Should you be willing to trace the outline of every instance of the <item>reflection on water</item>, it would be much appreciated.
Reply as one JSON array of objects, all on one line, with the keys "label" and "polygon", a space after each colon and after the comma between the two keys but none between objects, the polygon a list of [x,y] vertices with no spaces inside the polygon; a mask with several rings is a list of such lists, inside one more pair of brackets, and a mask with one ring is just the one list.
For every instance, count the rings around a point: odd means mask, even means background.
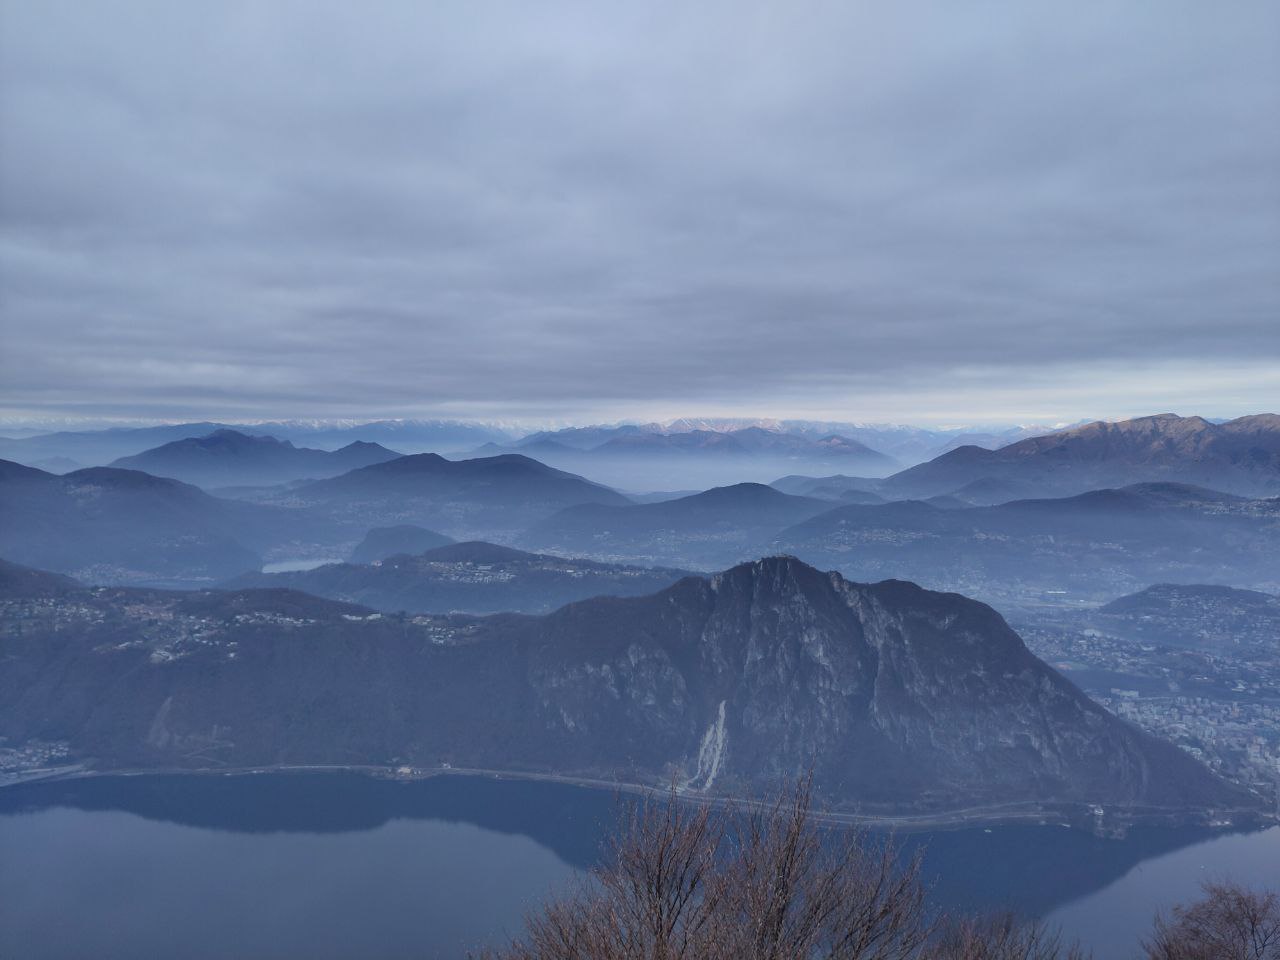
[{"label": "reflection on water", "polygon": [[1280,890],[1280,826],[1263,831],[1220,836],[1141,862],[1115,882],[1051,913],[1048,920],[1074,932],[1096,946],[1098,960],[1132,956],[1124,951],[1106,952],[1115,945],[1134,944],[1149,931],[1155,912],[1168,909],[1171,904],[1190,902],[1199,896],[1201,882],[1231,879],[1249,886]]},{"label": "reflection on water", "polygon": [[[524,912],[596,859],[601,838],[616,816],[617,798],[609,792],[549,783],[452,776],[403,784],[347,774],[269,775],[224,777],[174,775],[101,778],[25,785],[0,792],[0,956],[53,956],[462,957],[468,949],[517,931]],[[1062,922],[1072,933],[1086,932],[1104,960],[1146,926],[1154,907],[1193,895],[1197,877],[1214,870],[1257,883],[1266,867],[1280,862],[1280,828],[1245,836],[1214,836],[1198,830],[1138,830],[1121,842],[1057,827],[1010,827],[937,832],[902,838],[908,853],[921,845],[937,899],[963,909],[1006,905]]]}]

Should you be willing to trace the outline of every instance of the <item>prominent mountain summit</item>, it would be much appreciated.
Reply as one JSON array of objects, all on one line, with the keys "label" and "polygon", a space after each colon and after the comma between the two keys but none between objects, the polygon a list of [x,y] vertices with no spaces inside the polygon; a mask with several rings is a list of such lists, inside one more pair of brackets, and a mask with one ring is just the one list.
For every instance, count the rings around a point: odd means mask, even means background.
[{"label": "prominent mountain summit", "polygon": [[114,467],[139,470],[159,476],[169,477],[207,488],[214,487],[269,485],[307,478],[318,479],[335,476],[362,467],[395,459],[402,455],[375,443],[356,441],[333,452],[295,447],[291,442],[270,436],[255,436],[229,429],[218,429],[206,435],[184,438],[113,462]]},{"label": "prominent mountain summit", "polygon": [[996,481],[1025,493],[1033,488],[1039,496],[1074,494],[1088,489],[1152,481],[1170,481],[1193,484],[1246,496],[1274,496],[1280,493],[1280,416],[1269,414],[1249,416],[1219,424],[1201,418],[1163,414],[1113,423],[1100,421],[1044,436],[1025,439],[993,451],[965,445],[924,464],[907,469],[883,482],[882,491],[897,496],[925,497],[953,492],[978,481]]},{"label": "prominent mountain summit", "polygon": [[190,595],[123,591],[82,591],[64,605],[4,600],[0,638],[0,734],[19,744],[28,739],[63,740],[102,766],[235,766],[319,763],[473,767],[662,784],[675,777],[686,791],[749,795],[811,770],[824,800],[839,808],[877,813],[978,816],[1102,805],[1132,815],[1192,816],[1251,802],[1185,754],[1115,719],[1036,658],[994,610],[958,595],[933,593],[908,583],[856,584],[783,556],[740,565],[710,578],[689,577],[650,597],[585,599],[542,617],[394,618],[277,591]]},{"label": "prominent mountain summit", "polygon": [[[740,565],[709,579],[689,579],[652,598],[573,605],[550,616],[543,625],[536,669],[556,692],[565,727],[576,732],[648,727],[645,739],[683,757],[690,784],[741,790],[762,778],[793,776],[810,767],[825,791],[870,805],[937,807],[996,799],[1073,799],[1142,804],[1199,803],[1223,796],[1212,777],[1175,749],[1149,739],[1117,721],[1027,651],[1021,640],[991,608],[956,595],[933,593],[901,581],[857,585],[784,556]],[[648,721],[644,705],[653,703],[657,716]]]}]

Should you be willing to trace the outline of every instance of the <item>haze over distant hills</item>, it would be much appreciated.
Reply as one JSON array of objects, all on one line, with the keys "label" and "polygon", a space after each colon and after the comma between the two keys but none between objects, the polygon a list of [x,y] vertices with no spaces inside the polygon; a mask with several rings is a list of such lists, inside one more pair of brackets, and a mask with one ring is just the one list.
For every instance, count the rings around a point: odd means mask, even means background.
[{"label": "haze over distant hills", "polygon": [[357,441],[389,445],[404,452],[416,452],[466,449],[488,442],[507,442],[517,435],[497,427],[459,421],[423,420],[387,420],[379,421],[280,421],[243,424],[200,422],[43,433],[16,438],[0,437],[0,456],[32,466],[35,460],[64,457],[83,465],[106,465],[120,458],[135,455],[169,442],[204,436],[218,430],[232,430],[253,436],[268,436],[324,450],[335,450]]},{"label": "haze over distant hills", "polygon": [[138,582],[213,582],[261,565],[263,552],[273,545],[342,540],[342,533],[333,522],[307,513],[220,499],[188,484],[135,471],[101,467],[85,469],[59,476],[0,460],[0,557],[105,583]]},{"label": "haze over distant hills", "polygon": [[1200,819],[1253,802],[1186,754],[1115,719],[1032,655],[997,613],[980,603],[898,582],[857,585],[784,557],[744,564],[710,578],[688,578],[650,597],[589,599],[541,617],[510,616],[401,619],[285,590],[182,594],[120,589],[78,592],[72,605],[48,599],[66,583],[10,589],[1,623],[0,734],[15,742],[60,740],[101,768],[352,763],[486,768],[664,784],[674,776],[685,791],[752,795],[811,770],[822,801],[838,809],[942,816],[992,804],[1004,816],[1104,805],[1120,821],[1146,816]]},{"label": "haze over distant hills", "polygon": [[[623,490],[637,492],[722,486],[744,481],[766,482],[780,476],[849,477],[843,489],[859,489],[892,499],[954,495],[970,503],[988,504],[1026,497],[1067,495],[1101,487],[1160,480],[1187,482],[1252,496],[1280,492],[1276,416],[1263,414],[1220,423],[1168,414],[1114,423],[1099,422],[1076,427],[928,428],[816,421],[684,418],[663,423],[602,425],[519,434],[508,427],[453,421],[390,420],[366,422],[293,421],[255,424],[234,429],[239,433],[302,443],[320,450],[352,447],[326,463],[314,453],[298,457],[288,470],[267,465],[259,472],[265,482],[326,475],[360,455],[353,443],[387,443],[404,452],[432,452],[456,459],[518,453]],[[58,433],[0,440],[0,453],[22,463],[64,470],[80,464],[107,463],[143,454],[160,444],[206,437],[228,425],[207,422],[181,425]],[[245,482],[228,469],[222,477],[201,475],[196,460],[150,462],[150,468],[195,481],[230,486]],[[917,466],[893,473],[903,463]],[[310,470],[299,473],[308,457]]]},{"label": "haze over distant hills", "polygon": [[859,441],[833,433],[809,436],[774,424],[712,429],[680,421],[678,430],[656,425],[578,428],[534,434],[506,447],[489,444],[474,453],[524,452],[552,464],[599,478],[627,490],[644,490],[676,486],[711,486],[740,481],[762,481],[786,470],[843,470],[881,477],[901,467],[898,461]]},{"label": "haze over distant hills", "polygon": [[[1213,475],[1223,486],[1270,488],[1280,472],[1272,445],[1277,417],[1262,415],[1220,424],[1168,416],[1079,428],[988,452],[966,447],[883,480],[849,475],[783,477],[776,485],[792,493],[748,483],[636,503],[607,487],[520,454],[452,461],[430,453],[393,458],[319,481],[238,492],[257,503],[261,523],[229,522],[227,500],[192,500],[179,511],[163,502],[181,495],[138,474],[126,485],[121,471],[77,471],[61,478],[9,464],[8,474],[58,482],[13,487],[0,541],[13,545],[12,557],[64,572],[92,569],[106,582],[144,582],[230,576],[256,568],[260,559],[341,558],[373,528],[415,525],[452,539],[480,539],[571,556],[711,570],[780,548],[862,578],[900,576],[990,599],[1055,590],[1095,597],[1162,581],[1191,580],[1272,589],[1277,501],[1241,499],[1182,484],[1146,483],[1072,499],[1053,492],[1102,476]],[[175,442],[146,454],[146,460],[198,469],[207,460],[258,464],[334,462],[343,455],[392,457],[380,447],[360,446],[339,454],[299,449],[278,441],[216,431],[212,436]],[[80,534],[86,536],[93,562],[77,566],[57,541]],[[899,500],[903,488],[943,489],[960,482],[960,489],[911,504]],[[88,477],[117,477],[104,499]],[[997,511],[966,508],[985,499],[1010,503]],[[705,437],[690,430],[677,442],[698,445]],[[391,550],[417,552],[440,543],[433,541]],[[126,501],[117,495],[122,483],[134,491]],[[595,443],[600,437],[575,434],[576,442]],[[956,474],[956,461],[977,468]],[[145,515],[153,495],[162,505]]]},{"label": "haze over distant hills", "polygon": [[113,462],[112,467],[144,471],[156,476],[168,477],[207,488],[280,484],[307,478],[321,479],[339,475],[358,468],[398,458],[403,455],[375,443],[356,441],[335,451],[295,447],[291,442],[268,436],[253,436],[228,429],[218,429],[205,436],[184,438]]},{"label": "haze over distant hills", "polygon": [[1164,580],[1200,580],[1262,587],[1280,586],[1280,500],[1252,500],[1178,484],[1144,484],[1068,497],[1014,501],[994,507],[974,507],[953,499],[880,502],[876,495],[846,490],[838,501],[790,495],[760,485],[744,484],[659,503],[616,507],[585,506],[568,509],[532,526],[520,540],[531,548],[565,554],[708,569],[766,552],[784,551],[860,579],[904,578],[994,601],[1055,595],[1099,599]]},{"label": "haze over distant hills", "polygon": [[61,476],[0,460],[0,556],[105,583],[210,582],[259,568],[264,559],[344,556],[372,529],[415,521],[471,538],[496,532],[508,538],[567,506],[583,503],[625,504],[630,501],[612,490],[517,455],[456,462],[428,454],[396,458],[303,486],[273,488],[261,503],[215,497],[189,484],[140,472],[107,467],[89,468]]},{"label": "haze over distant hills", "polygon": [[456,542],[453,538],[412,524],[404,524],[387,527],[377,527],[370,530],[350,554],[350,562],[357,564],[370,564],[398,554],[418,554]]},{"label": "haze over distant hills", "polygon": [[812,477],[800,475],[791,475],[774,480],[770,486],[784,493],[830,500],[839,502],[872,504],[885,502],[886,498],[868,489],[879,484],[872,478],[838,475],[823,477]]},{"label": "haze over distant hills", "polygon": [[[944,494],[987,496],[987,503],[1022,496],[1064,496],[1095,489],[1144,482],[1175,482],[1197,485],[1244,496],[1265,497],[1280,495],[1280,415],[1262,414],[1215,424],[1202,418],[1165,414],[1112,423],[1098,422],[1045,436],[1022,440],[994,451],[967,445],[887,478],[876,491],[897,498],[921,498]],[[982,485],[990,485],[991,493],[983,494]]]},{"label": "haze over distant hills", "polygon": [[432,454],[417,454],[354,470],[341,476],[293,488],[265,498],[265,502],[294,507],[304,507],[331,518],[366,528],[407,523],[418,524],[457,538],[506,538],[565,507],[587,503],[618,505],[630,503],[626,497],[609,488],[516,454],[454,461]]},{"label": "haze over distant hills", "polygon": [[[1062,425],[1027,425],[986,428],[957,427],[931,428],[904,425],[785,419],[684,417],[662,423],[601,425],[535,432],[520,439],[518,445],[552,443],[586,451],[616,439],[640,436],[665,436],[692,432],[730,434],[749,430],[788,435],[811,442],[834,436],[853,441],[890,459],[908,465],[932,458],[959,444],[999,447],[1030,436],[1038,436],[1062,429]],[[884,462],[876,461],[877,468]]]},{"label": "haze over distant hills", "polygon": [[523,433],[507,424],[433,420],[326,421],[302,420],[231,424],[212,422],[49,432],[19,430],[10,438],[0,437],[0,455],[31,466],[62,472],[89,465],[106,465],[173,441],[203,437],[222,428],[257,437],[270,437],[321,450],[336,450],[355,442],[378,443],[406,453],[435,452],[453,459],[518,452],[630,491],[701,488],[743,481],[765,481],[784,473],[849,473],[882,476],[905,464],[917,463],[962,441],[990,447],[1050,431],[1053,427],[937,428],[795,420],[702,418],[682,418],[662,423],[600,425]]},{"label": "haze over distant hills", "polygon": [[704,568],[728,565],[756,552],[757,544],[768,541],[777,530],[831,509],[831,504],[822,500],[786,495],[762,484],[743,483],[656,503],[617,505],[582,505],[568,508],[531,527],[522,537],[524,544],[565,554],[579,554],[673,564],[690,564]]},{"label": "haze over distant hills", "polygon": [[240,576],[223,585],[228,589],[286,588],[363,605],[386,612],[433,613],[491,613],[502,612],[545,613],[571,602],[602,595],[631,596],[652,593],[687,575],[689,571],[610,564],[535,554],[483,542],[465,542],[438,547],[415,555],[399,554],[381,560],[376,565],[330,564],[306,571]]},{"label": "haze over distant hills", "polygon": [[840,507],[781,531],[771,545],[861,579],[904,577],[989,600],[1029,599],[1057,592],[1077,599],[1110,597],[1120,590],[1173,579],[1264,585],[1280,582],[1280,500],[1250,500],[1178,484],[1140,484],[1116,490],[1099,490],[1068,498],[1014,501],[993,507],[958,508],[911,501]]}]

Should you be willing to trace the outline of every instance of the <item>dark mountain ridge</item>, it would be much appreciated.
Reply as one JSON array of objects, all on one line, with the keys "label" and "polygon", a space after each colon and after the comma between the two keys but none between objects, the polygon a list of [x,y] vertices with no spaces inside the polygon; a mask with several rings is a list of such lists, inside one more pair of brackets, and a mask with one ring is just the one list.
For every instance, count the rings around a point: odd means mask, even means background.
[{"label": "dark mountain ridge", "polygon": [[1114,597],[1117,587],[1138,588],[1154,582],[1176,578],[1264,585],[1275,580],[1280,569],[1280,500],[1248,500],[1183,484],[1140,484],[1116,490],[1098,490],[1072,497],[1016,501],[992,507],[957,508],[916,501],[897,501],[881,505],[840,507],[809,519],[777,534],[772,549],[786,550],[859,579],[904,577],[990,599],[1024,601],[1045,592],[1069,592],[1075,599]]},{"label": "dark mountain ridge", "polygon": [[212,422],[194,422],[141,427],[118,427],[96,430],[59,431],[18,438],[0,437],[0,456],[31,465],[42,459],[65,457],[88,465],[105,465],[117,459],[141,453],[159,445],[192,437],[203,437],[214,431],[226,429],[256,436],[267,436],[325,450],[333,450],[350,445],[353,441],[382,443],[408,452],[466,449],[490,441],[508,441],[511,435],[504,430],[476,423],[434,420],[382,420],[373,422],[282,421],[235,424]]},{"label": "dark mountain ridge", "polygon": [[[1031,654],[998,614],[980,603],[898,582],[860,585],[781,556],[741,565],[711,578],[689,577],[651,597],[586,599],[547,615],[400,619],[283,591],[183,594],[136,590],[84,591],[70,604],[6,599],[1,610],[0,734],[15,742],[59,740],[100,769],[335,764],[499,769],[660,785],[675,777],[682,791],[713,795],[754,795],[811,770],[821,800],[841,811],[977,819],[1027,811],[1038,817],[1099,805],[1121,821],[1151,816],[1198,820],[1253,803],[1189,756],[1113,718]],[[78,619],[77,629],[57,629],[58,620]]]},{"label": "dark mountain ridge", "polygon": [[261,565],[263,551],[280,544],[340,541],[344,535],[331,521],[307,513],[219,499],[189,484],[136,471],[98,466],[58,476],[0,461],[0,555],[18,562],[102,583],[213,582]]},{"label": "dark mountain ridge", "polygon": [[1202,418],[1163,414],[1112,423],[1100,421],[1045,436],[1028,438],[994,450],[966,445],[887,478],[876,490],[884,495],[919,498],[950,493],[982,481],[1008,485],[1025,494],[1033,489],[1038,496],[1064,496],[1096,488],[1123,486],[1141,482],[1180,482],[1250,497],[1264,497],[1280,495],[1280,415],[1260,414],[1215,424]]},{"label": "dark mountain ridge", "polygon": [[228,429],[219,429],[203,436],[188,437],[112,462],[112,467],[140,470],[154,475],[173,478],[202,487],[267,486],[307,478],[319,479],[331,477],[362,467],[398,458],[400,454],[374,443],[356,441],[333,452],[295,447],[291,442],[268,436],[254,436]]},{"label": "dark mountain ridge", "polygon": [[335,519],[365,527],[420,524],[455,538],[509,540],[516,532],[566,507],[587,503],[622,505],[631,503],[625,496],[611,489],[521,455],[508,455],[452,461],[431,452],[390,460],[285,491],[265,502],[306,507]]}]

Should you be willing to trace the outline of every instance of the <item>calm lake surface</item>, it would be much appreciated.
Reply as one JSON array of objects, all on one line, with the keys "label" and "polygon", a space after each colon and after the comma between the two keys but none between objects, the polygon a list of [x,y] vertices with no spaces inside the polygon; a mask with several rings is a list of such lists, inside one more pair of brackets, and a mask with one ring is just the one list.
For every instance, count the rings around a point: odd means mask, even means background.
[{"label": "calm lake surface", "polygon": [[312,570],[325,565],[346,562],[341,558],[324,558],[320,559],[294,559],[277,561],[263,564],[261,572],[266,574],[290,572],[303,572]]},{"label": "calm lake surface", "polygon": [[[546,783],[454,776],[401,784],[349,774],[270,775],[217,777],[177,775],[99,778],[30,784],[0,790],[0,956],[22,958],[250,957],[255,958],[454,958],[518,932],[523,914],[550,893],[563,890],[596,859],[601,837],[616,816],[617,800],[610,792]],[[1245,835],[1162,829],[1136,830],[1125,840],[1108,840],[1061,827],[1016,827],[935,832],[903,838],[909,846],[924,845],[926,870],[939,900],[962,909],[1005,905],[1056,922],[1094,948],[1100,960],[1127,957],[1156,909],[1194,896],[1200,880],[1226,877],[1280,887],[1280,827]]]}]

